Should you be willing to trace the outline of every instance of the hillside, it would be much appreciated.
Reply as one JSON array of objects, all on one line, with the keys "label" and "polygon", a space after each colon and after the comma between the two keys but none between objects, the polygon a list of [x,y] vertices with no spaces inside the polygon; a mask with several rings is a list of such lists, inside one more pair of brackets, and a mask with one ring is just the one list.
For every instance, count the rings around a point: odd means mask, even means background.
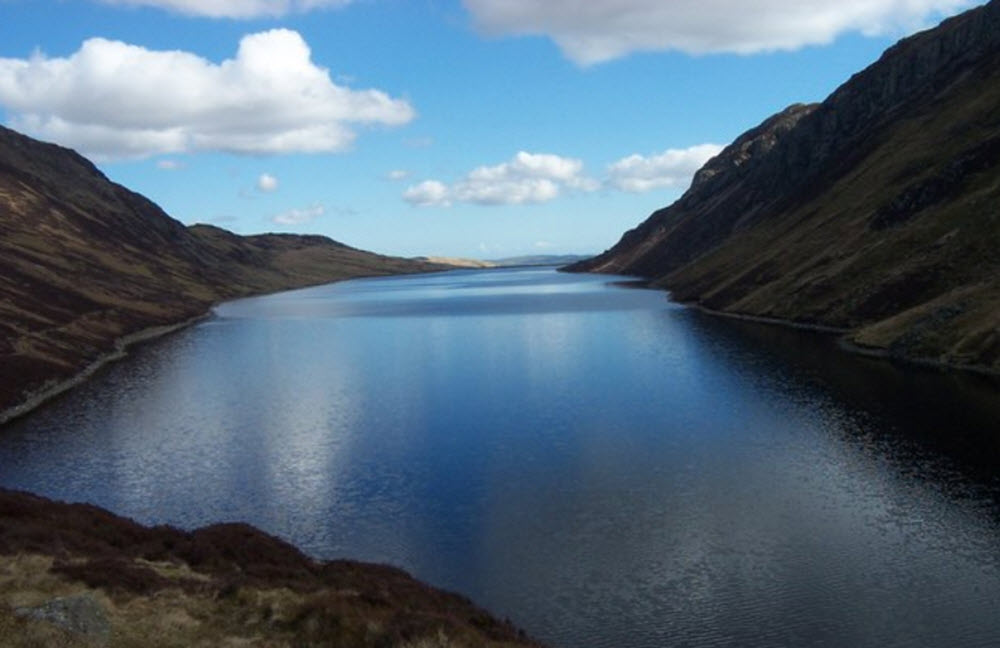
[{"label": "hillside", "polygon": [[500,622],[462,597],[423,585],[401,570],[386,566],[344,561],[317,562],[280,540],[245,524],[220,524],[188,532],[169,527],[145,527],[93,506],[63,504],[32,495],[0,489],[0,643],[4,646],[283,646],[365,647],[538,646],[507,622]]},{"label": "hillside", "polygon": [[602,255],[567,268],[571,270],[640,275],[671,291],[674,298],[724,312],[845,329],[849,340],[863,348],[901,358],[992,371],[1000,368],[1000,1],[996,0],[893,45],[877,62],[851,79],[820,104],[792,106],[741,136],[697,173],[689,190],[675,204],[657,211]]},{"label": "hillside", "polygon": [[0,126],[0,423],[5,411],[45,394],[117,350],[123,340],[154,327],[172,325],[202,315],[218,300],[349,278],[440,269],[436,264],[381,256],[348,247],[323,237],[272,234],[242,237],[212,226],[185,227],[146,198],[108,180],[92,163],[68,149],[39,142]]}]

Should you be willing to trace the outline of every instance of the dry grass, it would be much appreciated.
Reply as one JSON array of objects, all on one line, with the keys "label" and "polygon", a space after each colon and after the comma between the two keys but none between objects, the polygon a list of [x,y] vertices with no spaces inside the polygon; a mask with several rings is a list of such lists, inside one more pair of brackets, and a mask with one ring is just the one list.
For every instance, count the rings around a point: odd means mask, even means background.
[{"label": "dry grass", "polygon": [[[53,559],[41,555],[0,556],[0,648],[17,648],[59,646],[73,647],[110,646],[130,648],[218,646],[277,647],[398,646],[402,648],[450,648],[460,646],[514,646],[513,642],[491,640],[469,628],[431,624],[410,634],[395,627],[399,611],[366,604],[353,592],[322,590],[314,592],[295,592],[286,588],[271,589],[241,588],[228,595],[186,592],[179,588],[168,588],[146,596],[119,592],[111,594],[62,579],[52,574]],[[47,622],[27,619],[14,614],[14,609],[37,606],[53,599],[87,592],[95,596],[106,614],[112,630],[107,639],[75,635]],[[185,579],[212,580],[183,566],[169,566],[167,572],[179,569]]]},{"label": "dry grass", "polygon": [[200,646],[411,648],[473,646],[493,647],[535,645],[509,623],[498,621],[463,597],[431,588],[392,567],[344,561],[323,563],[312,560],[287,543],[246,525],[226,523],[188,533],[168,527],[147,528],[92,506],[64,504],[0,489],[0,647],[102,645],[97,639],[73,636],[47,623],[19,618],[14,609],[37,606],[57,598],[89,593],[104,611],[111,631],[106,645],[139,648]]}]

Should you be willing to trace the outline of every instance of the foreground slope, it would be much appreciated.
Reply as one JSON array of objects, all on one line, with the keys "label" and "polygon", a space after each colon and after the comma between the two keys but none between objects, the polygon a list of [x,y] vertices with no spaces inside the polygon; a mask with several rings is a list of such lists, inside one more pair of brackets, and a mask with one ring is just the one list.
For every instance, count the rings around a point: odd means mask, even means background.
[{"label": "foreground slope", "polygon": [[509,623],[496,620],[464,598],[423,585],[399,569],[347,561],[317,562],[280,540],[245,524],[220,524],[189,532],[169,527],[145,527],[92,506],[63,504],[28,494],[0,489],[0,646],[224,646],[425,647],[476,646],[491,647],[536,645]]},{"label": "foreground slope", "polygon": [[185,227],[146,198],[108,180],[90,162],[70,150],[39,142],[0,126],[0,423],[5,409],[26,402],[74,376],[115,349],[121,339],[153,327],[174,324],[204,314],[213,303],[222,299],[356,277],[439,269],[435,264],[381,256],[348,247],[323,237],[274,234],[244,237],[210,226]]},{"label": "foreground slope", "polygon": [[996,0],[895,44],[880,60],[848,81],[821,104],[792,106],[740,137],[697,173],[690,189],[676,203],[655,213],[602,256],[571,266],[571,270],[636,274],[672,291],[674,298],[721,311],[845,329],[857,345],[900,357],[992,371],[1000,370],[1000,1]]}]

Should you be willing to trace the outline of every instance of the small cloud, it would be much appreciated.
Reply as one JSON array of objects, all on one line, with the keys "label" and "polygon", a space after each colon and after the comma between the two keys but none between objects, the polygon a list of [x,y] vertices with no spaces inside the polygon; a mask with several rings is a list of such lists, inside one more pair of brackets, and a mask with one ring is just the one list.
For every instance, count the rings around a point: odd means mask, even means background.
[{"label": "small cloud", "polygon": [[407,178],[411,175],[411,172],[407,170],[392,170],[387,173],[386,176],[387,179],[393,181],[399,181],[403,180]]},{"label": "small cloud", "polygon": [[548,241],[536,241],[533,246],[537,249],[548,249],[553,247],[552,243]]},{"label": "small cloud", "polygon": [[403,197],[408,202],[422,206],[448,206],[454,201],[485,206],[531,204],[547,202],[557,198],[564,188],[579,191],[594,191],[601,185],[594,180],[582,175],[583,164],[581,160],[555,155],[520,151],[510,161],[491,166],[482,166],[472,170],[461,180],[449,186],[437,180],[427,181],[407,189]]},{"label": "small cloud", "polygon": [[264,173],[259,176],[256,185],[258,191],[265,193],[270,193],[274,192],[278,189],[279,183],[278,179],[274,176],[268,173]]},{"label": "small cloud", "polygon": [[324,215],[326,211],[324,205],[317,203],[308,207],[299,209],[291,209],[276,215],[272,218],[272,222],[281,225],[297,225],[309,222]]},{"label": "small cloud", "polygon": [[644,193],[655,189],[688,186],[695,173],[710,159],[719,153],[724,147],[714,144],[703,144],[684,149],[670,149],[658,154],[647,156],[633,154],[608,165],[608,182],[613,188],[632,193]]},{"label": "small cloud", "polygon": [[181,162],[173,159],[165,159],[159,160],[156,164],[157,168],[161,170],[170,171],[178,170],[184,168],[185,165]]},{"label": "small cloud", "polygon": [[432,206],[445,207],[450,206],[449,191],[448,187],[439,181],[429,180],[407,188],[403,195],[403,199],[412,205],[422,207],[428,207]]}]

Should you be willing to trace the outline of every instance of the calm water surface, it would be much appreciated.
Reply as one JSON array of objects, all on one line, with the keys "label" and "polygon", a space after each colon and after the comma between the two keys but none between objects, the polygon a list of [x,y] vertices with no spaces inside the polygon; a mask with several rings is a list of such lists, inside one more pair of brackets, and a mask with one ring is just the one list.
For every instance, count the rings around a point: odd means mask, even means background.
[{"label": "calm water surface", "polygon": [[0,431],[0,484],[61,499],[89,501],[142,521],[194,527],[222,520],[246,520],[323,558],[346,557],[393,563],[438,586],[458,590],[556,646],[609,647],[709,646],[998,646],[1000,635],[1000,390],[982,380],[911,371],[839,353],[829,337],[713,318],[670,304],[663,293],[618,287],[607,277],[564,275],[548,269],[517,269],[354,281],[224,304],[209,321],[141,349],[62,399]]}]

